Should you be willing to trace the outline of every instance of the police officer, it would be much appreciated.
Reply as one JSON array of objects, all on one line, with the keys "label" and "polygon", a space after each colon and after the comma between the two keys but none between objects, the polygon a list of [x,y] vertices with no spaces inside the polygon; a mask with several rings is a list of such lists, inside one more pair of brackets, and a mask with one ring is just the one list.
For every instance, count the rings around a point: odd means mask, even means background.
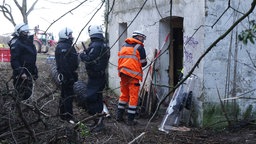
[{"label": "police officer", "polygon": [[[87,86],[86,96],[87,96],[84,101],[84,103],[90,115],[93,115],[97,113],[101,113],[103,110],[103,97],[102,93],[104,88],[105,88],[106,82],[106,74],[105,72],[108,64],[109,56],[109,50],[105,42],[104,41],[103,31],[100,25],[91,25],[88,29],[89,34],[91,41],[89,45],[89,48],[79,55],[80,58],[85,64],[88,77]],[[99,119],[95,121],[95,126],[92,131],[99,131],[103,129],[104,128],[103,119],[104,118]]]},{"label": "police officer", "polygon": [[120,85],[121,87],[121,93],[119,98],[117,114],[116,120],[120,122],[120,121],[124,121],[123,115],[125,111],[125,109],[128,103],[128,118],[127,125],[132,126],[136,124],[136,121],[134,121],[139,96],[138,95],[140,89],[140,85],[139,81],[142,81],[143,77],[143,74],[142,67],[146,66],[147,62],[146,59],[146,55],[144,47],[144,41],[146,37],[142,32],[138,31],[134,31],[132,35],[132,38],[126,38],[125,43],[120,50],[118,54],[119,57],[118,62],[118,69],[119,75],[121,79]]},{"label": "police officer", "polygon": [[38,70],[36,65],[37,53],[36,48],[33,43],[33,35],[29,35],[29,28],[28,24],[23,23],[15,25],[14,33],[12,34],[13,38],[8,43],[10,47],[11,57],[11,66],[13,70],[13,84],[20,99],[20,100],[24,100],[28,99],[31,95],[32,94],[33,80],[36,80],[38,77]]},{"label": "police officer", "polygon": [[56,47],[55,52],[55,57],[58,75],[58,79],[61,85],[61,96],[59,104],[60,112],[60,118],[67,121],[71,123],[74,123],[73,110],[73,105],[72,105],[74,94],[73,87],[74,81],[75,83],[78,79],[78,75],[76,72],[78,65],[77,53],[74,47],[72,46],[73,42],[73,37],[72,35],[73,31],[69,28],[66,27],[59,31],[59,40]]}]

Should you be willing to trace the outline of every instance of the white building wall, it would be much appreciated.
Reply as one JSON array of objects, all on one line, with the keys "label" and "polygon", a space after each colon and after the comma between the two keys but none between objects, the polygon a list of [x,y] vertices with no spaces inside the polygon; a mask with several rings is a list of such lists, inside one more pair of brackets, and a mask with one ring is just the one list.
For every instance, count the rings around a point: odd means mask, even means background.
[{"label": "white building wall", "polygon": [[[212,103],[219,103],[218,90],[221,98],[230,97],[232,92],[234,97],[243,94],[247,97],[254,97],[254,91],[246,94],[243,93],[253,90],[256,85],[255,70],[251,67],[254,67],[248,55],[249,52],[254,62],[256,58],[255,56],[256,52],[253,48],[254,46],[250,44],[247,46],[244,45],[235,38],[238,33],[248,25],[247,21],[243,21],[237,28],[213,48],[201,61],[193,73],[198,77],[198,83],[195,89],[197,93],[195,98],[196,104],[196,120],[198,125],[202,125],[203,111],[203,104]],[[224,0],[173,0],[173,10],[172,15],[182,17],[184,18],[183,24],[184,32],[184,69],[185,75],[190,71],[199,58],[213,42],[229,28],[241,15],[230,9],[218,20],[228,6],[228,1]],[[137,18],[132,22],[133,19],[143,4],[144,1],[132,0],[117,0],[109,18],[109,43],[111,47],[111,55],[109,69],[109,85],[118,95],[120,92],[119,84],[120,78],[118,77],[117,66],[117,55],[119,48],[118,43],[115,43],[119,36],[118,28],[120,23],[126,22],[129,27],[127,31],[127,35],[129,38],[134,30],[141,30],[147,35],[147,39],[144,43],[148,59],[152,60],[154,49],[160,47],[164,36],[159,33],[159,20],[166,17],[170,16],[170,5],[169,1],[163,0],[156,0],[161,16],[158,14],[154,0],[149,0]],[[241,12],[246,12],[250,6],[250,1],[238,0],[234,1],[231,1],[231,6],[238,9]],[[250,104],[255,103],[255,101],[240,99],[238,101],[241,108],[245,108]],[[217,20],[219,21],[214,25],[213,25]],[[234,92],[234,86],[236,87]]]},{"label": "white building wall", "polygon": [[[117,61],[118,59],[117,54],[119,50],[118,43],[115,43],[119,36],[118,31],[119,23],[124,23],[126,22],[129,27],[127,31],[127,37],[131,37],[133,30],[139,30],[144,32],[147,37],[147,39],[144,43],[145,48],[149,64],[151,59],[153,59],[154,49],[159,47],[160,42],[159,41],[159,21],[161,18],[158,13],[156,9],[151,7],[155,7],[154,0],[149,0],[146,4],[143,9],[134,21],[132,22],[133,19],[139,11],[144,1],[130,0],[131,1],[123,0],[115,1],[115,6],[113,9],[112,14],[109,18],[109,43],[111,47],[112,45],[111,51],[111,55],[109,69],[109,86],[114,89],[117,94],[119,94],[120,78],[118,77],[117,66]],[[167,17],[170,13],[169,9],[169,3],[164,0],[157,1],[160,12],[163,17]],[[143,71],[145,76],[147,69]]]},{"label": "white building wall", "polygon": [[[117,75],[117,55],[119,48],[117,40],[119,36],[118,27],[119,27],[119,23],[123,23],[127,22],[127,26],[132,22],[127,31],[127,35],[129,38],[134,30],[139,30],[143,31],[146,35],[147,39],[144,43],[148,60],[148,64],[153,59],[154,49],[161,47],[162,43],[166,36],[166,34],[161,34],[159,31],[159,20],[170,16],[170,5],[169,1],[163,0],[157,0],[157,6],[160,12],[161,16],[159,14],[156,9],[154,0],[148,0],[148,1],[141,12],[133,22],[132,21],[135,16],[143,4],[144,1],[130,0],[122,0],[118,1],[115,1],[115,6],[112,11],[112,15],[109,16],[109,43],[111,47],[111,54],[109,70],[110,75],[109,80],[109,85],[112,89],[116,87],[115,92],[120,93],[118,88],[119,84],[119,78]],[[173,0],[173,15],[176,16],[183,17],[183,12],[185,1]],[[146,73],[147,69],[143,72]],[[109,4],[112,4],[111,0]]]},{"label": "white building wall", "polygon": [[[185,0],[183,11],[184,11],[184,32],[183,36],[184,46],[184,75],[186,76],[191,69],[193,68],[197,61],[204,51],[205,46],[204,41],[204,27],[201,27],[204,25],[205,19],[205,1],[201,0]],[[196,85],[193,92],[194,110],[193,116],[194,124],[200,126],[202,125],[203,113],[203,108],[202,108],[204,100],[202,97],[203,97],[202,85],[203,77],[203,69],[204,61],[201,61],[194,71],[193,74],[197,76]]]},{"label": "white building wall", "polygon": [[[255,56],[256,52],[254,50],[255,44],[254,46],[250,44],[246,46],[241,42],[237,38],[241,31],[248,28],[248,19],[245,19],[242,23],[237,26],[228,36],[220,41],[209,53],[204,59],[203,74],[204,80],[203,84],[204,88],[203,90],[205,99],[204,102],[212,102],[219,103],[220,101],[218,95],[222,98],[226,98],[231,97],[242,95],[245,97],[255,97],[255,72],[256,72],[250,59],[248,53],[252,56],[252,59],[255,63]],[[206,4],[205,37],[204,41],[205,45],[205,49],[209,47],[214,41],[227,31],[230,26],[242,16],[241,12],[242,13],[246,13],[250,8],[251,0],[247,1],[240,0],[232,1],[231,2],[230,6],[239,11],[234,11],[233,9],[229,8],[225,14],[220,18],[222,14],[228,7],[228,1],[222,0],[218,0],[212,1],[208,0]],[[251,104],[255,105],[255,101],[248,99],[238,99],[237,101],[241,110],[244,111]],[[250,18],[255,17],[255,11]]]}]

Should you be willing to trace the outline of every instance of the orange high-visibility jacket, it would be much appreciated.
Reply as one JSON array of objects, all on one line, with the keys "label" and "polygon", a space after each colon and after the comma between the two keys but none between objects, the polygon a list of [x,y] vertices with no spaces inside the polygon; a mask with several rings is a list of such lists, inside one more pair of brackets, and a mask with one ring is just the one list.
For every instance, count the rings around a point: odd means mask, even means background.
[{"label": "orange high-visibility jacket", "polygon": [[125,41],[126,43],[131,44],[137,44],[134,46],[126,46],[124,45],[118,53],[119,58],[118,61],[118,65],[119,77],[121,72],[122,73],[131,77],[140,80],[141,82],[143,78],[142,63],[140,59],[140,54],[138,50],[137,50],[140,46],[144,46],[143,43],[136,39],[132,38],[127,38]]}]

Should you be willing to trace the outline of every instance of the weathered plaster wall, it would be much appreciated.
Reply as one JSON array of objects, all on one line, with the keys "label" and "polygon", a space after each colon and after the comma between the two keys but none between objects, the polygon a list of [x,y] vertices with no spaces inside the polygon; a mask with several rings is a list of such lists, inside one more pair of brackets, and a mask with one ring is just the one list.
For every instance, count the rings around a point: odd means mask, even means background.
[{"label": "weathered plaster wall", "polygon": [[[205,1],[199,0],[196,1],[192,0],[184,0],[185,3],[183,8],[184,16],[184,34],[183,38],[184,44],[184,71],[185,77],[187,74],[192,68],[195,64],[198,59],[204,51],[204,28],[201,26],[204,25],[205,19]],[[194,88],[193,95],[194,108],[192,116],[193,116],[193,123],[198,126],[202,126],[203,110],[202,106],[203,104],[202,86],[203,74],[203,69],[204,61],[202,61],[198,66],[193,73],[197,76],[196,85]]]},{"label": "weathered plaster wall", "polygon": [[[159,14],[156,9],[154,0],[148,0],[148,1],[142,11],[130,26],[127,31],[127,35],[129,38],[134,30],[142,30],[147,36],[147,40],[144,42],[148,59],[148,60],[152,60],[153,54],[155,48],[159,48],[162,44],[166,36],[163,32],[160,32],[159,27],[159,21],[163,18],[169,17],[170,13],[170,5],[169,1],[163,0],[157,0],[157,6],[160,12],[161,16]],[[129,0],[121,0],[115,2],[115,6],[113,9],[112,13],[109,18],[109,40],[110,46],[114,46],[111,50],[110,66],[109,67],[110,79],[109,77],[110,86],[114,88],[119,86],[119,77],[117,77],[117,55],[119,48],[118,43],[115,43],[119,36],[118,29],[120,23],[126,23],[129,25],[143,4],[143,1]],[[183,12],[185,1],[175,0],[173,2],[173,16],[183,17],[184,11]],[[166,30],[162,29],[161,31],[168,33],[169,30],[167,28]],[[119,89],[116,89],[116,92],[119,93]],[[188,20],[188,25],[191,25],[189,21]],[[186,16],[191,18],[191,15]]]},{"label": "weathered plaster wall", "polygon": [[[109,86],[112,88],[118,88],[114,90],[119,95],[119,82],[120,80],[117,74],[117,55],[119,48],[118,43],[114,44],[117,39],[118,39],[119,35],[118,31],[119,23],[127,23],[127,25],[130,25],[127,31],[127,37],[131,37],[133,31],[138,30],[143,31],[147,37],[147,39],[144,43],[148,59],[152,61],[154,49],[159,47],[160,43],[159,36],[159,21],[161,18],[155,7],[154,0],[149,0],[146,4],[143,9],[131,25],[130,24],[135,16],[139,11],[144,1],[130,0],[121,0],[116,2],[109,20],[109,40],[110,46],[114,46],[111,50],[111,55],[109,69],[110,76],[109,79]],[[169,8],[169,2],[162,0],[158,0],[157,3],[162,17],[167,17],[170,13]],[[147,69],[143,72],[146,73]]]},{"label": "weathered plaster wall", "polygon": [[[209,109],[208,104],[213,103],[219,105],[220,103],[219,95],[221,99],[225,98],[232,97],[243,95],[245,97],[255,97],[255,87],[256,82],[255,76],[256,72],[253,66],[253,62],[255,62],[255,52],[253,47],[256,47],[250,44],[246,46],[241,42],[237,39],[237,35],[243,30],[248,27],[248,18],[240,24],[225,38],[218,43],[209,53],[204,59],[203,72],[203,93],[205,106],[204,109]],[[222,0],[208,0],[206,4],[205,37],[204,41],[206,49],[219,37],[226,32],[229,27],[243,15],[237,12],[230,8],[220,19],[220,17],[224,11],[228,8],[228,1]],[[252,104],[255,110],[255,101],[251,99],[238,99],[235,101],[230,100],[228,101],[224,101],[234,106],[238,104],[238,111],[242,113]],[[231,7],[238,10],[240,12],[245,13],[250,7],[251,1],[236,0],[238,1],[231,1]],[[248,54],[252,57],[252,63]]]}]

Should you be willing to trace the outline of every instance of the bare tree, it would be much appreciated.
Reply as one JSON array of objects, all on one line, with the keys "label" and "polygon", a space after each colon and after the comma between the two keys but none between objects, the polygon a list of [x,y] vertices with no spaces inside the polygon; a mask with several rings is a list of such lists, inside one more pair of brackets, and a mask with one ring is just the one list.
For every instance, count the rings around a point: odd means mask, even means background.
[{"label": "bare tree", "polygon": [[[21,4],[20,2],[19,4],[18,0],[14,0],[13,2],[14,2],[16,6],[19,10],[22,16],[23,20],[24,23],[28,23],[28,18],[29,14],[33,11],[36,4],[37,4],[38,0],[35,0],[32,4],[30,8],[28,10],[28,5],[27,0],[22,0]],[[14,19],[12,7],[11,8],[10,4],[6,3],[6,1],[4,0],[3,1],[2,5],[0,5],[0,12],[2,12],[5,18],[9,20],[15,27],[16,24],[15,19]]]}]

